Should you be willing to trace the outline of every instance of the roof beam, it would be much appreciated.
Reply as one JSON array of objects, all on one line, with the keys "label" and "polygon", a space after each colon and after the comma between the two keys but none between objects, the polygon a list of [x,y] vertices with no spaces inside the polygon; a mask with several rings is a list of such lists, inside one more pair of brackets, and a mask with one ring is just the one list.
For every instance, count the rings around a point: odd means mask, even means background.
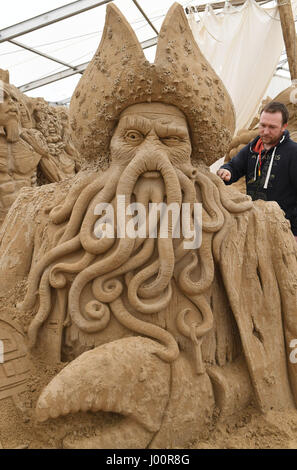
[{"label": "roof beam", "polygon": [[[89,62],[84,63],[76,66],[71,69],[68,69],[45,77],[28,83],[18,87],[21,92],[27,92],[34,89],[41,87],[54,82],[68,77],[78,73],[83,73],[87,66],[88,66]],[[142,49],[144,49],[155,46],[157,43],[157,36],[148,40],[141,42]]]},{"label": "roof beam", "polygon": [[78,14],[84,12],[112,1],[113,0],[77,0],[77,1],[37,16],[11,26],[0,30],[0,43],[28,33]]},{"label": "roof beam", "polygon": [[26,92],[46,85],[55,82],[73,75],[79,73],[83,73],[83,72],[86,68],[88,64],[88,62],[76,66],[76,70],[70,69],[65,70],[45,77],[28,83],[18,87],[18,89],[22,92]]},{"label": "roof beam", "polygon": [[66,106],[70,103],[71,99],[71,97],[70,97],[66,98],[66,99],[54,102],[48,102],[49,105],[56,106]]},{"label": "roof beam", "polygon": [[[14,40],[7,41],[17,46],[27,50],[31,52],[41,56],[49,60],[53,61],[71,69],[77,71],[77,69],[76,67],[64,62],[47,54],[41,52],[35,49],[25,45],[24,44]],[[82,73],[81,71],[78,73]]]},{"label": "roof beam", "polygon": [[[209,3],[201,5],[186,7],[185,10],[187,14],[192,12],[193,13],[197,12],[197,13],[206,11],[205,10],[205,9],[208,5],[212,7],[212,9],[216,10],[217,9],[222,9],[225,7],[226,3],[225,1],[220,1],[222,2],[213,3]],[[232,6],[239,6],[244,4],[246,0],[230,0],[228,3]],[[264,0],[254,0],[258,3],[268,3]]]},{"label": "roof beam", "polygon": [[146,20],[147,22],[155,32],[158,36],[159,32],[158,31],[148,17],[137,1],[138,0],[133,0],[133,2],[136,6],[142,15]]},{"label": "roof beam", "polygon": [[158,39],[157,35],[156,37],[146,40],[140,43],[142,48],[142,49],[146,49],[152,47],[156,45],[158,40]]}]

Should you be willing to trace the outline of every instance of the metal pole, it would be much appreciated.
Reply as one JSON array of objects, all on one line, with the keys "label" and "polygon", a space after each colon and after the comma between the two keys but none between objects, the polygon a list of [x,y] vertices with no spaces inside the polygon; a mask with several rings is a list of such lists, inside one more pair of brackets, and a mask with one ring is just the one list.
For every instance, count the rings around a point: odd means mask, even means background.
[{"label": "metal pole", "polygon": [[55,62],[74,70],[79,72],[77,73],[82,73],[82,72],[77,70],[77,68],[65,62],[51,56],[47,54],[41,52],[35,49],[25,45],[24,44],[14,40],[7,41],[17,46],[27,50],[31,52],[41,56],[47,59]]},{"label": "metal pole", "polygon": [[28,33],[65,19],[94,8],[111,2],[113,0],[103,0],[99,1],[93,0],[78,0],[74,2],[51,11],[47,12],[14,25],[1,30],[0,31],[0,43]]},{"label": "metal pole", "polygon": [[159,32],[158,31],[152,23],[146,14],[138,3],[137,0],[133,0],[134,3],[143,16],[151,27],[156,33],[158,36]]},{"label": "metal pole", "polygon": [[281,23],[283,36],[285,44],[288,61],[291,78],[292,80],[297,78],[297,58],[296,54],[297,52],[296,35],[295,24],[292,9],[291,0],[277,0]]}]

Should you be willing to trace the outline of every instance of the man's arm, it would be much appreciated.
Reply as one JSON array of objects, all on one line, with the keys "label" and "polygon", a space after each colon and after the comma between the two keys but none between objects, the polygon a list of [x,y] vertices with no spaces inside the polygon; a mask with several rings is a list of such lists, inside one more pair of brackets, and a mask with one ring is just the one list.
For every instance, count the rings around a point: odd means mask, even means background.
[{"label": "man's arm", "polygon": [[220,176],[223,181],[228,185],[238,181],[241,177],[246,175],[247,167],[247,161],[249,150],[250,143],[240,150],[240,152],[236,156],[231,159],[231,161],[221,166],[219,170],[217,171],[217,175]]},{"label": "man's arm", "polygon": [[291,224],[291,229],[295,237],[295,238],[297,242],[297,152],[296,150],[296,154],[292,156],[290,163],[289,174],[290,182],[293,187],[294,188],[296,193],[295,210],[293,210],[293,213],[289,215],[289,219]]}]

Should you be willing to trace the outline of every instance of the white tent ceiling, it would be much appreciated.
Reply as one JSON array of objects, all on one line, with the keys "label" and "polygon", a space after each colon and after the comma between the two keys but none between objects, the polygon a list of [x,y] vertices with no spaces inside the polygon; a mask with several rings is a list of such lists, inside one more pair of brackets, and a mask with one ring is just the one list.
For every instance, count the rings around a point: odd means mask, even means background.
[{"label": "white tent ceiling", "polygon": [[[51,102],[63,102],[69,100],[81,76],[80,72],[73,74],[73,67],[77,66],[80,71],[84,70],[85,65],[92,57],[99,43],[104,25],[106,4],[109,0],[102,1],[82,0],[76,1],[68,0],[45,0],[41,2],[37,0],[8,0],[0,18],[0,68],[10,70],[10,81],[31,97],[41,96]],[[164,18],[174,0],[118,0],[113,1],[118,6],[132,26],[144,48],[148,60],[153,61],[155,52],[155,39]],[[274,80],[273,89],[267,91],[272,95],[290,84],[285,53],[280,62],[276,75],[282,75],[283,79]],[[96,7],[30,32],[26,32],[32,28],[50,21],[63,12],[62,7],[66,7],[67,11],[89,6],[97,3]],[[198,6],[206,1],[179,0],[184,7]],[[32,52],[32,49],[59,61],[60,63]],[[49,80],[60,79],[41,86]],[[17,44],[30,48],[30,51]],[[3,40],[8,37],[9,41]]]}]

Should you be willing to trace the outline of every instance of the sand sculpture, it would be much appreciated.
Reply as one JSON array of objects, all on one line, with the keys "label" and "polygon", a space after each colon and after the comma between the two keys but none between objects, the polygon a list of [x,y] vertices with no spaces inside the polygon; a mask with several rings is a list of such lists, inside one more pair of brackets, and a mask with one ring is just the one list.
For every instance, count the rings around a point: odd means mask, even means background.
[{"label": "sand sculpture", "polygon": [[78,158],[78,153],[74,148],[70,140],[68,117],[67,112],[61,107],[54,108],[41,99],[28,98],[9,82],[8,72],[0,70],[0,95],[1,99],[0,104],[0,224],[2,223],[9,209],[16,198],[21,188],[26,187],[31,187],[50,182],[60,181],[75,174],[75,162]]},{"label": "sand sculpture", "polygon": [[[273,410],[295,409],[297,368],[288,359],[290,340],[297,337],[295,316],[297,272],[295,240],[277,204],[258,201],[253,204],[249,197],[229,190],[207,167],[228,147],[234,128],[234,111],[225,88],[198,49],[181,6],[175,3],[169,11],[160,31],[155,63],[149,64],[133,31],[116,6],[109,4],[101,44],[72,96],[70,112],[73,136],[79,149],[90,162],[109,166],[106,171],[82,171],[71,180],[22,191],[8,214],[1,232],[0,263],[0,336],[7,348],[4,364],[0,365],[0,434],[3,447],[18,446],[21,434],[30,447],[99,448],[162,448],[183,447],[198,439],[219,420],[224,420],[253,401],[260,414]],[[107,212],[96,215],[95,207],[100,203],[111,203],[116,213],[122,195],[126,197],[121,212],[127,225],[132,220],[126,209],[131,202],[141,202],[145,208],[145,222],[149,216],[149,202],[176,204],[181,212],[183,202],[191,205],[190,220],[193,227],[193,203],[202,203],[202,243],[199,249],[187,247],[185,237],[173,238],[174,222],[169,220],[167,239],[160,236],[160,223],[156,222],[157,238],[120,236],[118,224],[114,238],[94,236],[94,227],[99,223],[106,228],[111,222]]]}]

